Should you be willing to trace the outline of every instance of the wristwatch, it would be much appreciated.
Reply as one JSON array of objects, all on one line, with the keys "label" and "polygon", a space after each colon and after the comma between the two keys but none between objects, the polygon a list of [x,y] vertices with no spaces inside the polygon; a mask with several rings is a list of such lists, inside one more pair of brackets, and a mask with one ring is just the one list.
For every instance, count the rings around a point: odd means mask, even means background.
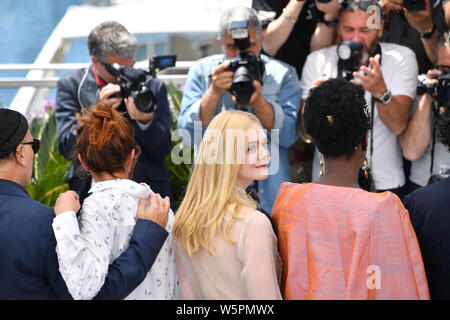
[{"label": "wristwatch", "polygon": [[421,33],[420,32],[420,37],[424,39],[430,39],[435,31],[436,29],[436,27],[433,23],[433,28],[431,30]]},{"label": "wristwatch", "polygon": [[392,98],[392,93],[389,91],[391,90],[387,90],[381,97],[377,98],[374,97],[374,100],[383,104],[387,104],[391,102]]}]

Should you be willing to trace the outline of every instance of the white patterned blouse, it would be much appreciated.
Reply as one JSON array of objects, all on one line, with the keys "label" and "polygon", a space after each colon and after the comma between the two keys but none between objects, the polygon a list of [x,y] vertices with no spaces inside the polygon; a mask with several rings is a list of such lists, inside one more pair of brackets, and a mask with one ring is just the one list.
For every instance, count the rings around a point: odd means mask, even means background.
[{"label": "white patterned blouse", "polygon": [[[147,198],[152,191],[147,184],[142,184],[126,179],[118,179],[95,183],[90,190],[91,195],[84,201],[79,221],[78,222],[74,211],[60,214],[54,218],[53,228],[57,242],[57,251],[60,271],[65,281],[69,291],[74,299],[91,299],[97,295],[105,281],[109,265],[127,248],[135,225],[138,202],[140,198]],[[174,218],[173,212],[170,211],[169,218],[166,228],[169,234],[154,263],[144,280],[126,299],[161,299],[169,300],[177,298],[178,288],[172,233]]]}]

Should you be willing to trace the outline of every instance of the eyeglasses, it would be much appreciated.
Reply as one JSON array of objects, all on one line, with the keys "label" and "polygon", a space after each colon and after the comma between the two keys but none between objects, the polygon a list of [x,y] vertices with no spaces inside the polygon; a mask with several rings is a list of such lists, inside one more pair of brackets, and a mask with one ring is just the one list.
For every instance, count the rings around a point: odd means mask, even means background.
[{"label": "eyeglasses", "polygon": [[41,143],[39,139],[33,139],[33,141],[29,142],[23,142],[20,144],[27,145],[31,145],[33,150],[34,154],[37,154],[40,148],[40,145]]}]

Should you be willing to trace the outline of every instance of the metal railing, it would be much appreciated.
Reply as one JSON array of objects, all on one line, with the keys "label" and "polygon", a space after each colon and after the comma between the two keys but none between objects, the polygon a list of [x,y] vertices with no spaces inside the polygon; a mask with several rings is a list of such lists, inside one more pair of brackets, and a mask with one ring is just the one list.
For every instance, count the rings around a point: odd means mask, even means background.
[{"label": "metal railing", "polygon": [[[39,70],[48,72],[71,71],[88,67],[89,63],[57,63],[53,64],[40,65],[32,64],[0,64],[0,72],[13,71],[26,71]],[[0,77],[0,88],[19,88],[24,87],[47,88],[54,88],[59,78],[56,76],[44,76],[46,77],[35,79],[31,79],[24,77]],[[167,69],[157,76],[157,77],[166,82],[171,81],[177,84],[181,84],[185,82],[187,76],[187,72],[194,62],[192,61],[178,61],[175,67]],[[145,61],[137,62],[135,66],[137,68],[146,68],[147,66]]]},{"label": "metal railing", "polygon": [[[55,88],[59,79],[56,72],[65,71],[71,71],[88,67],[89,63],[53,63],[49,64],[0,64],[0,73],[14,71],[27,72],[27,75],[23,77],[0,77],[0,89],[5,88],[19,88],[19,89],[9,107],[22,113],[30,113],[40,109],[43,102],[48,99],[52,89]],[[196,61],[178,61],[175,67],[169,68],[158,73],[158,78],[166,82],[171,82],[177,85],[180,85],[185,83],[189,69]],[[141,61],[136,63],[135,68],[148,69],[148,61]]]}]

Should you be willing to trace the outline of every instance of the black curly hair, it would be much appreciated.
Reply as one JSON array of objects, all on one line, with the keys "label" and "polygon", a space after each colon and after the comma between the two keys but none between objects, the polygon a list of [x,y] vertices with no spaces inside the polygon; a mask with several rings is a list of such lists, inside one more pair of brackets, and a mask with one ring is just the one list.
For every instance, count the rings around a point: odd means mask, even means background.
[{"label": "black curly hair", "polygon": [[351,155],[355,146],[361,144],[367,133],[369,126],[369,120],[367,112],[367,105],[364,96],[364,91],[361,87],[341,78],[336,79],[331,79],[312,89],[306,102],[304,114],[304,123],[307,133],[312,136],[314,142],[321,153],[327,156],[336,156]]}]

